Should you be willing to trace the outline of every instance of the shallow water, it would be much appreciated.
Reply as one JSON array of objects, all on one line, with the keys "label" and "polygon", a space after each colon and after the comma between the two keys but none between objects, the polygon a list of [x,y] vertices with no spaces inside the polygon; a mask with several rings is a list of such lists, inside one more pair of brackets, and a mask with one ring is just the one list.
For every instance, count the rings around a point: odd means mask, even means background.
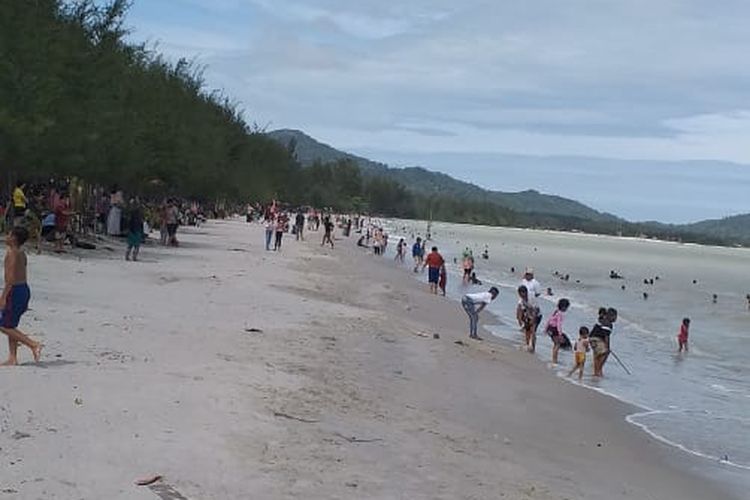
[{"label": "shallow water", "polygon": [[[750,291],[750,250],[689,245],[610,237],[438,223],[432,226],[433,241],[450,264],[449,295],[456,297],[467,291],[460,285],[460,254],[467,245],[474,250],[478,278],[484,281],[484,290],[490,283],[501,286],[501,297],[490,308],[505,324],[490,328],[496,336],[522,343],[521,334],[515,324],[516,288],[525,267],[533,267],[544,289],[551,287],[555,295],[542,301],[543,314],[548,318],[559,298],[568,297],[573,305],[565,316],[564,331],[574,340],[580,325],[593,326],[599,306],[615,307],[620,312],[612,340],[612,349],[633,373],[628,375],[611,356],[602,380],[591,379],[591,357],[589,354],[583,384],[639,406],[643,411],[627,419],[664,442],[717,463],[750,482],[750,369],[746,360],[750,352],[750,313],[746,296]],[[410,221],[390,221],[390,251],[403,236],[411,248],[412,235],[425,235],[426,223]],[[690,353],[678,355],[676,337],[683,317],[691,317]],[[551,343],[540,328],[536,353],[543,361],[551,361]],[[561,376],[572,366],[572,353],[562,352],[557,370]],[[609,279],[610,269],[619,272],[625,279]],[[490,253],[489,261],[479,258],[486,245]],[[567,282],[555,277],[554,273],[571,275]],[[654,285],[643,284],[645,278],[654,278]]]}]

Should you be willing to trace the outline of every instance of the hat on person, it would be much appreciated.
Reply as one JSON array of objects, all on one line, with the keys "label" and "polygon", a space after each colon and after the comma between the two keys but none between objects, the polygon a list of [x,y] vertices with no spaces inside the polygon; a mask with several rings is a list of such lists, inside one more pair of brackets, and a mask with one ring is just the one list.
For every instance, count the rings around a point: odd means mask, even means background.
[{"label": "hat on person", "polygon": [[534,274],[534,269],[530,267],[527,267],[525,270],[525,274]]}]

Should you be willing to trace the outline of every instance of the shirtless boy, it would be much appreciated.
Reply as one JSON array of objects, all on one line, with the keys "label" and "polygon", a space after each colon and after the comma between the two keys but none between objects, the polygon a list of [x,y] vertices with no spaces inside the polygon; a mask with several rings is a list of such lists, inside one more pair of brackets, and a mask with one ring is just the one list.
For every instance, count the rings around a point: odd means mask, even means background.
[{"label": "shirtless boy", "polygon": [[3,366],[18,365],[17,354],[19,342],[28,347],[32,352],[35,362],[40,360],[43,345],[33,340],[17,329],[23,314],[27,311],[30,298],[30,290],[27,283],[27,258],[22,248],[29,235],[27,229],[20,227],[15,227],[6,237],[7,252],[4,261],[4,285],[0,301],[0,331],[9,337],[9,357]]}]

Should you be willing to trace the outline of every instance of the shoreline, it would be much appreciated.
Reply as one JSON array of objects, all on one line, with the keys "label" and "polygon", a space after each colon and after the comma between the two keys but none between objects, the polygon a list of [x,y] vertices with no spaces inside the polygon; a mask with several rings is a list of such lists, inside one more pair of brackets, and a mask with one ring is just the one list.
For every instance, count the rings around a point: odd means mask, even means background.
[{"label": "shoreline", "polygon": [[298,245],[287,236],[281,253],[262,251],[263,227],[234,220],[211,222],[201,228],[184,230],[180,249],[144,246],[141,263],[125,263],[120,254],[103,252],[82,260],[30,255],[33,306],[23,326],[47,343],[45,362],[1,372],[9,381],[0,388],[0,446],[13,461],[0,485],[18,492],[19,498],[153,498],[153,491],[133,486],[133,479],[153,473],[164,475],[164,483],[191,499],[269,498],[371,498],[460,499],[505,497],[540,500],[640,498],[732,498],[731,493],[693,473],[702,465],[657,442],[622,419],[633,407],[557,379],[538,361],[499,341],[468,342],[465,313],[453,302],[429,295],[410,274],[384,259],[362,254],[351,239],[338,240],[335,250],[319,247],[320,233],[310,233],[308,243]]},{"label": "shoreline", "polygon": [[[433,224],[448,224],[467,227],[474,227],[523,232],[532,232],[546,234],[569,236],[581,236],[591,238],[611,239],[617,241],[621,240],[646,243],[674,245],[679,247],[681,246],[716,249],[750,251],[750,245],[746,246],[740,245],[725,245],[707,244],[691,242],[683,242],[653,238],[647,238],[636,236],[620,236],[608,234],[577,231],[567,231],[556,229],[524,228],[525,227],[483,225],[460,222],[433,221]],[[425,223],[429,222],[425,220],[378,217],[380,220],[399,221],[403,221],[411,223]]]}]

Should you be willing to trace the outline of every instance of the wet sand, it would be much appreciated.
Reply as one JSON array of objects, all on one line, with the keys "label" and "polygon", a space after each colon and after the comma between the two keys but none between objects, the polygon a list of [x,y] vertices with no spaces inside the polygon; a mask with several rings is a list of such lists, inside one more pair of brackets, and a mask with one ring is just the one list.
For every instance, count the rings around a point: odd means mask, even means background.
[{"label": "wet sand", "polygon": [[[231,220],[184,231],[181,249],[143,248],[141,263],[126,263],[117,252],[81,253],[83,259],[30,256],[33,303],[21,327],[46,342],[44,363],[0,370],[0,446],[5,463],[0,481],[0,498],[73,498],[156,499],[158,491],[133,485],[136,479],[155,474],[164,475],[163,484],[189,499],[490,499],[720,499],[733,497],[692,473],[707,464],[682,455],[626,424],[623,417],[634,410],[627,405],[557,379],[532,357],[500,342],[468,342],[464,314],[457,303],[433,296],[389,260],[363,255],[352,241],[340,241],[335,250],[321,248],[316,233],[306,245],[286,239],[281,254],[263,251],[263,228]],[[504,293],[500,302],[516,300]]]}]

